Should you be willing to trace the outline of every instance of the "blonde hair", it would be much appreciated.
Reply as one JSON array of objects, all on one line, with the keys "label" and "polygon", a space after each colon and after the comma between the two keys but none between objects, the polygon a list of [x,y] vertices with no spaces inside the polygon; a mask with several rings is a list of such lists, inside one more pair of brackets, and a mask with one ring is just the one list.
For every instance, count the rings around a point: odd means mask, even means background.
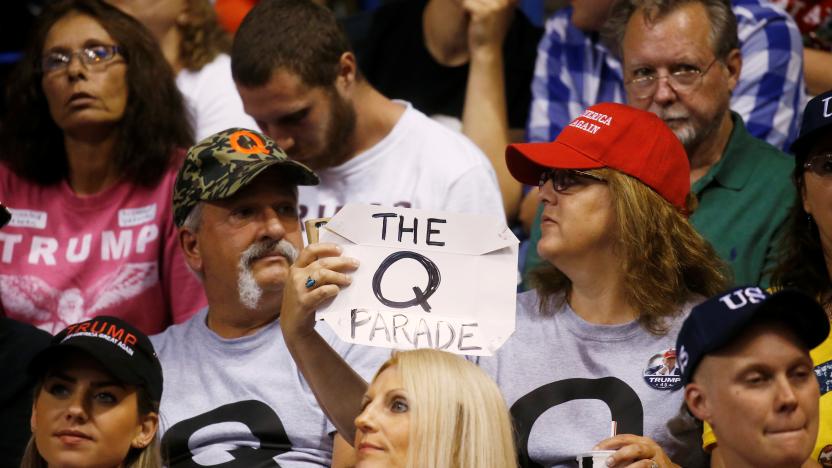
[{"label": "blonde hair", "polygon": [[181,37],[179,52],[179,59],[183,68],[193,71],[198,71],[203,67],[214,60],[219,54],[226,53],[230,50],[231,40],[228,34],[220,25],[212,4],[209,0],[188,0],[188,20],[179,26]]},{"label": "blonde hair", "polygon": [[399,372],[410,403],[410,429],[407,468],[433,467],[438,468],[498,468],[517,467],[510,415],[497,385],[477,366],[456,355],[431,349],[420,349],[409,351],[397,351],[379,370],[376,377],[387,368],[396,366]]},{"label": "blonde hair", "polygon": [[[605,168],[591,171],[606,180],[612,196],[618,231],[617,250],[620,254],[628,301],[639,313],[639,321],[650,333],[663,334],[667,332],[666,323],[662,318],[680,313],[680,307],[697,295],[710,297],[728,288],[728,269],[713,248],[692,226],[686,217],[664,198],[637,179],[613,169]],[[541,312],[545,314],[552,299],[563,302],[572,286],[567,276],[551,264],[545,263],[530,273],[529,280],[541,297]],[[690,194],[687,203],[688,212],[692,212],[696,204],[695,196]]]}]

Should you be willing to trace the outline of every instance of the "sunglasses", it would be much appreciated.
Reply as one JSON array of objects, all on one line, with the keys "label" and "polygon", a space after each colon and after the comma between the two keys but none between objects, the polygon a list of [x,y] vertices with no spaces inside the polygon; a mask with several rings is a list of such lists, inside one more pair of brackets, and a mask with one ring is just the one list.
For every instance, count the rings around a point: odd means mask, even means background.
[{"label": "sunglasses", "polygon": [[547,169],[541,173],[539,181],[539,187],[542,188],[547,182],[551,180],[555,191],[561,193],[568,191],[571,187],[585,185],[588,179],[595,181],[606,183],[605,179],[597,175],[585,171],[572,169]]},{"label": "sunglasses", "polygon": [[803,168],[812,172],[819,176],[828,176],[832,175],[832,151],[818,154],[811,155],[803,165]]}]

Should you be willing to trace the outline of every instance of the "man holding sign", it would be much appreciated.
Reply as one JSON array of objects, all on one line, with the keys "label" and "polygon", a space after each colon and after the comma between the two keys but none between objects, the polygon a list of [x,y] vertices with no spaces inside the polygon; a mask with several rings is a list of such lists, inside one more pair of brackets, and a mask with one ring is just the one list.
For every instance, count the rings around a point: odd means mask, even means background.
[{"label": "man holding sign", "polygon": [[[280,307],[290,267],[302,245],[298,215],[297,185],[318,183],[318,177],[304,165],[290,160],[274,142],[257,132],[241,129],[230,129],[213,135],[190,149],[177,179],[173,197],[174,221],[180,229],[179,240],[189,266],[203,283],[209,305],[188,321],[151,338],[163,365],[165,386],[160,433],[168,467],[203,465],[266,466],[275,463],[282,466],[327,467],[333,462],[333,427],[328,422],[293,363],[281,335]],[[388,357],[388,353],[346,346],[325,330],[319,331],[337,350],[336,354],[368,376]],[[355,268],[352,259],[323,259],[330,272],[316,278],[326,285],[310,290],[319,295],[350,281],[342,272]],[[314,250],[304,257],[318,256]]]}]

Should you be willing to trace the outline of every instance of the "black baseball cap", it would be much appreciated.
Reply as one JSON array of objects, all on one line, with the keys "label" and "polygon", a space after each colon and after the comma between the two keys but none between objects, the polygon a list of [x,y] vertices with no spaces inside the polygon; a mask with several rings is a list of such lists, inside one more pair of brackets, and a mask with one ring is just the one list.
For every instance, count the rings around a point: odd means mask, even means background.
[{"label": "black baseball cap", "polygon": [[160,401],[163,387],[162,368],[151,342],[145,334],[121,319],[109,316],[99,316],[86,321],[70,325],[52,338],[49,346],[37,354],[33,359],[29,367],[29,373],[39,378],[57,358],[69,350],[79,350],[85,352],[102,365],[110,374],[121,382],[144,387],[153,401]]},{"label": "black baseball cap", "polygon": [[756,286],[745,286],[729,290],[711,298],[693,308],[682,326],[677,339],[676,348],[678,352],[677,362],[682,372],[682,385],[689,384],[696,369],[704,356],[727,345],[752,323],[764,319],[773,319],[788,325],[809,350],[824,342],[830,332],[829,320],[823,308],[810,296],[796,290],[789,289],[770,294]]},{"label": "black baseball cap", "polygon": [[799,136],[792,144],[790,148],[792,153],[798,156],[804,156],[811,148],[816,140],[823,135],[832,135],[832,89],[815,97],[808,102],[804,110]]}]

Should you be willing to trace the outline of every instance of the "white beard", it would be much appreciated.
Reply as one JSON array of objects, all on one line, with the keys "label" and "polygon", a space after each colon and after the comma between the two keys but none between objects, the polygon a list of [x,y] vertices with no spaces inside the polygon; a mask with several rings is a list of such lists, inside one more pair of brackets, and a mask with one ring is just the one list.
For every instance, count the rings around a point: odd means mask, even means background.
[{"label": "white beard", "polygon": [[297,250],[292,244],[285,240],[281,240],[278,242],[259,242],[251,245],[241,256],[238,265],[238,291],[240,303],[245,307],[251,310],[255,310],[263,294],[263,290],[257,282],[252,273],[251,266],[254,260],[272,252],[278,253],[285,257],[291,265],[296,259],[298,254]]},{"label": "white beard", "polygon": [[255,310],[263,294],[263,289],[257,283],[252,273],[250,266],[245,262],[243,257],[238,266],[238,291],[240,303],[245,307],[251,310]]}]

